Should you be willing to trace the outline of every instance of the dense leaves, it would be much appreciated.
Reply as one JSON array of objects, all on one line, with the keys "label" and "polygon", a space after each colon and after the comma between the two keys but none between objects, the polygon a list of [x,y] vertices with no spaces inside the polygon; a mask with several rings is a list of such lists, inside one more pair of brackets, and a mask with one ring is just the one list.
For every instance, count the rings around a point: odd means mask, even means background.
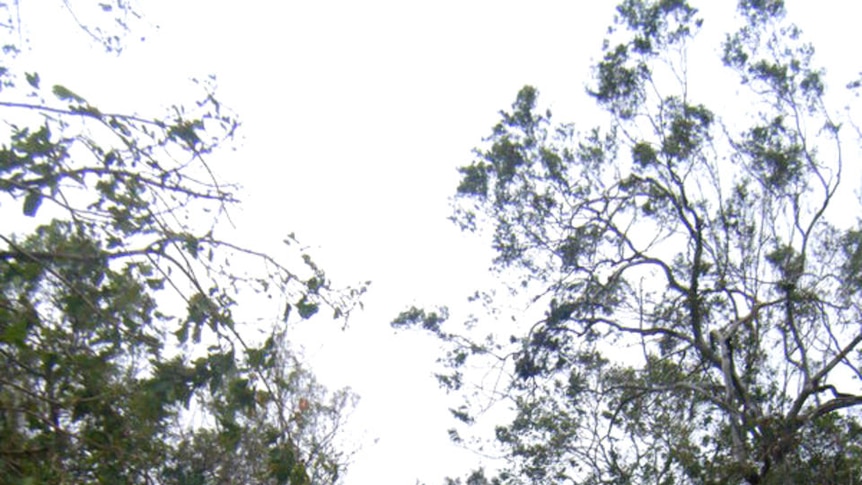
[{"label": "dense leaves", "polygon": [[[200,83],[201,98],[190,106],[176,105],[161,113],[120,114],[95,106],[67,86],[43,84],[38,73],[17,73],[15,55],[24,45],[10,45],[4,50],[0,104],[5,122],[0,145],[0,207],[4,223],[0,233],[0,475],[2,483],[262,483],[299,484],[336,482],[345,457],[333,447],[333,437],[353,399],[349,392],[327,393],[292,356],[285,335],[292,307],[303,320],[328,307],[338,318],[346,314],[361,290],[333,291],[325,274],[288,238],[284,255],[272,256],[221,239],[238,188],[220,180],[210,158],[219,145],[230,142],[239,123],[216,99],[212,79]],[[111,51],[119,51],[127,18],[138,18],[126,2],[100,3],[98,11],[118,23],[121,34],[111,34],[97,23],[82,23],[82,28]],[[261,327],[236,317],[241,300],[277,300],[286,313]],[[17,23],[16,6],[1,5],[11,21],[2,25],[8,35],[26,27]],[[87,19],[72,2],[65,2],[76,21]]]},{"label": "dense leaves", "polygon": [[[550,113],[537,108],[537,89],[524,87],[462,176],[455,219],[464,229],[493,231],[494,265],[512,284],[512,291],[548,308],[537,322],[520,325],[520,335],[477,343],[415,309],[397,321],[418,323],[452,345],[447,362],[453,372],[440,380],[451,389],[461,388],[469,358],[496,359],[509,384],[485,390],[510,404],[515,418],[496,429],[496,441],[509,458],[496,483],[749,483],[847,483],[862,480],[859,442],[862,365],[859,223],[840,216],[860,211],[856,187],[843,186],[844,146],[859,143],[841,128],[824,102],[823,71],[812,66],[813,47],[802,42],[800,30],[786,21],[783,2],[739,2],[740,28],[726,37],[720,67],[734,71],[752,104],[691,96],[686,53],[704,24],[696,9],[683,1],[626,0],[621,4],[589,93],[608,113],[607,123],[585,133],[552,122]],[[467,483],[489,483],[483,474],[474,474]]]}]

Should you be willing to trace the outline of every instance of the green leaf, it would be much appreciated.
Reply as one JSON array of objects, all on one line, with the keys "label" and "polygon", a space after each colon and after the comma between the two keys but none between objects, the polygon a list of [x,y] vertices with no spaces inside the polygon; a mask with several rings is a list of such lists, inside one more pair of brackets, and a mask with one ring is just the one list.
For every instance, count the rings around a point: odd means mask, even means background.
[{"label": "green leaf", "polygon": [[2,335],[0,335],[0,342],[6,343],[18,346],[24,346],[28,332],[28,325],[26,319],[19,319],[14,321],[3,329]]},{"label": "green leaf", "polygon": [[190,234],[186,233],[181,235],[184,246],[186,250],[193,258],[197,259],[199,253],[200,247],[200,243],[199,239]]},{"label": "green leaf", "polygon": [[75,106],[71,108],[71,111],[76,113],[87,114],[97,118],[101,118],[102,113],[95,107],[88,104],[81,106]]},{"label": "green leaf", "polygon": [[85,99],[79,96],[67,88],[61,85],[54,85],[52,89],[53,94],[59,99],[63,101],[73,101],[79,103],[86,103]]},{"label": "green leaf", "polygon": [[25,73],[25,76],[27,81],[33,88],[38,89],[39,89],[40,78],[38,73]]},{"label": "green leaf", "polygon": [[269,450],[269,469],[271,477],[275,479],[277,484],[285,484],[289,483],[290,477],[296,462],[295,456],[291,448],[285,445],[280,445]]},{"label": "green leaf", "polygon": [[308,301],[306,297],[303,297],[296,305],[297,310],[302,319],[307,319],[317,313],[319,309],[319,305],[313,302]]},{"label": "green leaf", "polygon": [[234,403],[241,409],[249,409],[254,407],[255,403],[254,399],[255,395],[253,390],[249,385],[248,379],[243,378],[239,378],[231,381],[229,385],[229,393]]},{"label": "green leaf", "polygon": [[24,201],[23,210],[24,215],[31,217],[35,216],[36,213],[41,204],[42,200],[42,194],[37,191],[31,191],[26,197]]},{"label": "green leaf", "polygon": [[173,333],[177,338],[180,344],[184,344],[187,342],[188,338],[189,329],[190,325],[189,326],[189,321],[186,321],[181,324],[179,329]]},{"label": "green leaf", "polygon": [[177,139],[186,143],[191,148],[193,148],[202,141],[195,130],[203,128],[203,124],[198,120],[193,121],[180,121],[175,125],[170,127],[168,131],[169,135],[172,139]]}]

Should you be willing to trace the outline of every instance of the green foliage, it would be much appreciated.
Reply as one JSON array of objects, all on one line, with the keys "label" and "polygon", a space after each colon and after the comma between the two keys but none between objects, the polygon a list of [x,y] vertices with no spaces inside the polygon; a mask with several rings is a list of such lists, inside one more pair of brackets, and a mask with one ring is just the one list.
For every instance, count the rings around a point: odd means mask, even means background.
[{"label": "green foliage", "polygon": [[[242,298],[254,294],[285,302],[295,302],[301,318],[309,318],[321,308],[331,308],[336,316],[345,316],[362,290],[334,291],[323,271],[306,255],[296,254],[296,265],[219,238],[221,220],[236,202],[235,187],[219,179],[208,155],[231,140],[239,123],[216,99],[210,83],[202,83],[203,98],[190,109],[178,104],[165,113],[117,114],[96,108],[70,89],[58,84],[44,91],[38,72],[20,74],[8,67],[1,72],[6,142],[0,143],[0,207],[4,221],[24,221],[0,228],[0,475],[2,483],[266,483],[299,484],[336,482],[346,459],[331,441],[354,397],[347,391],[327,393],[295,359],[284,337],[289,320],[258,329],[234,316]],[[81,26],[110,51],[120,51],[122,38],[95,24]],[[134,14],[126,2],[102,3],[99,12],[117,20]],[[15,48],[0,61],[12,67]],[[2,3],[0,11],[18,8]],[[1,28],[16,30],[16,21]]]},{"label": "green foliage", "polygon": [[[61,101],[67,101],[82,104],[87,103],[84,99],[74,93],[67,88],[61,85],[54,85],[52,89],[53,94]],[[28,84],[30,78],[28,76]],[[34,83],[30,83],[31,85]]]},{"label": "green foliage", "polygon": [[413,307],[403,312],[393,320],[392,325],[395,328],[419,325],[425,330],[432,332],[439,332],[440,326],[447,318],[447,312],[443,308],[439,313],[434,311],[427,312],[423,309]]},{"label": "green foliage", "polygon": [[[469,166],[462,168],[455,219],[465,229],[493,228],[494,267],[512,283],[511,291],[548,308],[541,319],[520,325],[520,334],[478,342],[418,308],[397,317],[394,326],[417,325],[431,331],[451,346],[444,363],[456,373],[440,378],[447,390],[460,389],[467,377],[460,371],[470,359],[497,366],[508,385],[486,390],[494,399],[503,396],[514,408],[514,419],[496,428],[496,442],[507,454],[507,464],[495,483],[639,483],[684,484],[849,483],[862,480],[859,441],[861,396],[852,380],[862,375],[859,295],[862,266],[861,232],[833,215],[859,212],[858,187],[842,186],[844,146],[853,145],[824,102],[824,70],[812,66],[814,49],[801,41],[801,30],[786,21],[785,5],[779,1],[740,1],[741,28],[726,37],[718,67],[735,72],[745,93],[757,102],[744,105],[690,95],[686,60],[703,22],[688,1],[624,0],[594,71],[595,83],[589,93],[608,114],[606,122],[584,133],[551,122],[551,114],[537,108],[537,89],[524,87]],[[453,411],[455,418],[469,425],[480,410],[466,404]]]},{"label": "green foliage", "polygon": [[333,438],[343,423],[344,413],[355,405],[355,398],[347,389],[329,394],[299,363],[288,350],[284,331],[270,336],[260,347],[247,349],[247,358],[241,364],[233,356],[213,354],[200,359],[183,371],[187,385],[196,386],[210,383],[205,395],[209,406],[216,410],[221,429],[211,430],[205,429],[179,435],[174,454],[159,476],[168,483],[185,483],[181,480],[198,480],[202,483],[268,483],[298,485],[316,483],[337,483],[345,465],[346,455],[335,448]]}]

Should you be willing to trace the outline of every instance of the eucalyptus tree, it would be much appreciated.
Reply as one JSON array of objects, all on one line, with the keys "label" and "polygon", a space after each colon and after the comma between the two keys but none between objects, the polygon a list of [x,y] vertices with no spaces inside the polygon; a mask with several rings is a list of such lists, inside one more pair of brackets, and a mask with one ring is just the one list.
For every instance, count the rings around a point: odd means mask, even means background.
[{"label": "eucalyptus tree", "polygon": [[[327,393],[289,352],[284,335],[287,322],[307,318],[325,308],[342,318],[363,289],[333,290],[323,271],[289,237],[283,255],[266,254],[219,237],[237,201],[237,187],[220,179],[212,160],[216,148],[231,141],[239,122],[222,106],[208,82],[200,83],[201,99],[160,112],[120,113],[92,104],[67,86],[43,84],[38,72],[21,72],[16,55],[28,46],[14,41],[3,48],[0,97],[3,123],[0,150],[0,370],[0,475],[2,483],[335,483],[346,457],[334,447],[333,436],[353,398],[348,392]],[[94,12],[109,20],[93,23],[75,12],[81,3],[64,2],[87,33],[113,53],[120,50],[128,19],[140,18],[128,2],[100,3]],[[263,327],[235,316],[244,298],[280,300],[278,313]],[[2,4],[4,39],[22,39],[27,35],[16,2]]]},{"label": "eucalyptus tree", "polygon": [[[512,406],[513,420],[496,428],[496,440],[507,456],[500,483],[666,484],[858,483],[862,478],[862,428],[859,421],[862,369],[862,225],[846,215],[859,213],[858,172],[854,178],[859,133],[852,119],[827,107],[825,72],[814,65],[814,50],[789,21],[781,0],[741,0],[738,5],[739,28],[725,37],[716,60],[717,78],[731,72],[739,83],[735,92],[723,85],[691,86],[691,75],[706,64],[702,56],[691,54],[706,20],[685,0],[624,0],[619,6],[588,92],[608,116],[605,123],[585,132],[552,121],[550,111],[537,109],[537,89],[524,87],[470,164],[462,168],[454,219],[467,231],[487,231],[493,242],[495,268],[511,282],[514,292],[546,307],[543,317],[522,322],[520,335],[493,335],[490,341],[470,340],[443,322],[445,315],[413,309],[397,318],[395,325],[419,324],[450,342],[449,373],[440,376],[442,384],[459,389],[469,377],[462,367],[475,359],[496,359],[508,385],[494,389]],[[476,409],[466,406],[453,413],[469,423]]]}]

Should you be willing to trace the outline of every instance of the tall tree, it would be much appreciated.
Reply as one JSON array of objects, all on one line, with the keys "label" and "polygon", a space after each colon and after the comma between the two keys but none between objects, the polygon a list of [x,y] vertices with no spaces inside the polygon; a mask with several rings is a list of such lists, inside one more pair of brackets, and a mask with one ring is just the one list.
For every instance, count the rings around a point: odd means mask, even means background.
[{"label": "tall tree", "polygon": [[[585,133],[551,121],[551,113],[537,109],[537,89],[525,87],[462,175],[455,219],[467,230],[491,229],[496,269],[516,282],[512,290],[546,306],[545,315],[509,340],[498,334],[487,344],[450,331],[440,315],[413,309],[399,316],[395,325],[420,324],[452,343],[451,374],[441,375],[442,383],[457,389],[465,380],[461,367],[473,357],[497,358],[511,378],[502,393],[514,409],[514,420],[496,429],[496,440],[508,456],[501,483],[664,484],[856,483],[862,480],[862,427],[860,421],[862,362],[862,226],[841,216],[859,213],[858,185],[846,186],[847,146],[858,143],[859,131],[850,118],[839,121],[824,102],[824,72],[813,65],[813,47],[803,42],[800,30],[788,22],[781,0],[741,0],[737,8],[741,27],[724,39],[720,64],[739,78],[738,100],[718,99],[709,90],[690,88],[688,74],[705,64],[689,65],[690,52],[704,21],[686,0],[623,0],[588,92],[608,114],[607,123]],[[469,423],[471,407],[455,410],[455,416]]]},{"label": "tall tree", "polygon": [[[16,484],[43,483],[268,483],[335,483],[345,456],[333,447],[333,435],[353,397],[346,391],[330,395],[295,361],[284,338],[287,322],[310,317],[324,307],[343,318],[362,289],[335,291],[315,263],[289,238],[284,257],[261,253],[219,238],[231,207],[237,203],[236,187],[220,179],[209,158],[219,145],[230,141],[239,123],[222,107],[208,83],[201,83],[201,99],[189,105],[175,105],[164,113],[122,114],[94,105],[64,85],[45,86],[37,72],[19,72],[15,56],[27,46],[15,42],[5,46],[0,71],[3,142],[0,151],[0,327],[0,482]],[[280,301],[285,314],[262,328],[233,316],[241,300],[255,296]],[[109,51],[119,51],[123,38],[72,9],[72,18]],[[127,17],[138,17],[125,1],[98,4],[97,11],[125,29]],[[1,4],[9,20],[2,23],[7,39],[25,38],[16,4]]]}]

